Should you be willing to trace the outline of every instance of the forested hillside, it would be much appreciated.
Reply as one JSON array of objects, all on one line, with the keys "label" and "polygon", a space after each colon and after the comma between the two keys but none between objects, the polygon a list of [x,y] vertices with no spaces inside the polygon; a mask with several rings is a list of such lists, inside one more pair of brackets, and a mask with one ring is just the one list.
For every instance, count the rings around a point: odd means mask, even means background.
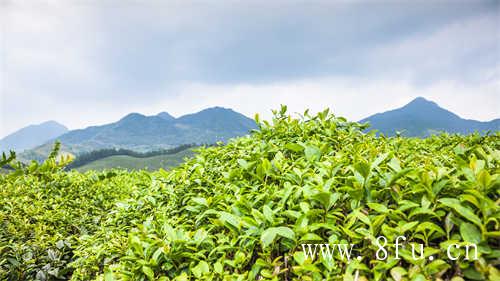
[{"label": "forested hillside", "polygon": [[233,137],[247,135],[251,130],[256,128],[255,122],[251,119],[230,109],[215,107],[206,109],[196,113],[174,118],[164,112],[153,116],[147,116],[136,113],[131,113],[114,123],[71,131],[57,138],[61,143],[70,148],[74,154],[109,148],[120,148],[144,152],[162,149],[169,149],[180,145],[191,144],[209,144],[228,140]]},{"label": "forested hillside", "polygon": [[358,122],[363,123],[370,123],[370,130],[375,130],[388,136],[399,134],[412,137],[426,137],[433,134],[446,133],[471,134],[476,132],[480,133],[495,132],[500,130],[500,118],[485,122],[474,120],[463,119],[458,115],[443,108],[433,102],[420,97],[415,99],[406,105],[400,108],[372,115]]}]

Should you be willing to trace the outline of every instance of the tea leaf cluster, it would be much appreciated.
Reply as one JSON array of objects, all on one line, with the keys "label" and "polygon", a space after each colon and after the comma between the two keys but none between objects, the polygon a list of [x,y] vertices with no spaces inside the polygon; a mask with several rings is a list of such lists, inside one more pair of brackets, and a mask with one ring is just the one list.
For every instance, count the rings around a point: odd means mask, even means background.
[{"label": "tea leaf cluster", "polygon": [[[234,139],[225,145],[198,149],[196,156],[172,171],[140,172],[113,171],[80,173],[63,171],[57,161],[48,159],[43,165],[31,165],[0,177],[0,278],[11,280],[37,279],[44,280],[70,279],[75,280],[430,280],[498,280],[500,259],[500,134],[459,136],[445,134],[424,139],[377,136],[363,133],[364,126],[330,114],[327,110],[312,116],[306,112],[301,118],[291,118],[283,107],[270,122],[258,120],[260,128],[250,136]],[[332,259],[306,259],[300,245],[305,243],[354,244],[357,259],[347,260],[335,252]],[[376,240],[380,235],[393,242],[397,236],[406,236],[407,245],[399,250],[399,259],[394,258],[395,246],[388,243],[389,257],[385,260],[376,259]],[[449,260],[446,251],[451,244],[464,245],[478,244],[478,260]],[[425,245],[424,259],[414,260],[410,251],[412,242]],[[452,250],[454,256],[465,256],[465,247]]]}]

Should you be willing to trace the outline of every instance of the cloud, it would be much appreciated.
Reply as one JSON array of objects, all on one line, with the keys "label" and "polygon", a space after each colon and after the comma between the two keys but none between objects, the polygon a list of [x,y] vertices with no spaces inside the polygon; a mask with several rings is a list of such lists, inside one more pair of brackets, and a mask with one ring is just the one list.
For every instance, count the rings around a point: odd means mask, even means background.
[{"label": "cloud", "polygon": [[498,12],[490,12],[461,21],[453,22],[429,33],[423,33],[388,44],[374,48],[365,62],[373,74],[379,76],[402,77],[416,81],[427,83],[444,79],[451,79],[478,84],[490,78],[477,69],[494,69],[499,67],[500,57],[500,25]]},{"label": "cloud", "polygon": [[330,105],[337,112],[355,119],[403,104],[414,96],[427,96],[467,117],[482,119],[498,117],[492,108],[499,103],[499,2],[465,2],[459,4],[444,1],[420,3],[398,2],[389,3],[365,2],[319,2],[308,4],[299,1],[205,2],[168,1],[124,2],[119,5],[112,1],[48,1],[26,2],[2,1],[0,12],[0,24],[2,28],[0,39],[0,137],[25,125],[54,119],[74,128],[114,121],[129,112],[136,111],[150,114],[166,110],[178,115],[213,105],[227,105],[251,115],[256,112],[266,112],[284,102],[299,112],[307,106],[318,110]]},{"label": "cloud", "polygon": [[383,80],[343,77],[325,77],[327,78],[307,79],[265,84],[210,85],[197,83],[186,83],[178,88],[179,95],[166,98],[149,110],[167,110],[177,116],[189,112],[200,110],[208,106],[223,106],[235,109],[251,117],[256,113],[266,118],[271,118],[271,109],[278,109],[281,104],[286,104],[291,112],[303,113],[305,109],[309,109],[313,112],[321,111],[328,107],[337,115],[356,121],[376,113],[400,107],[417,97],[422,96],[433,101],[465,118],[488,120],[498,117],[498,110],[500,103],[498,96],[500,80],[493,81],[479,86],[471,86],[467,84],[454,81],[442,81],[423,87],[414,85],[411,81],[401,80]]}]

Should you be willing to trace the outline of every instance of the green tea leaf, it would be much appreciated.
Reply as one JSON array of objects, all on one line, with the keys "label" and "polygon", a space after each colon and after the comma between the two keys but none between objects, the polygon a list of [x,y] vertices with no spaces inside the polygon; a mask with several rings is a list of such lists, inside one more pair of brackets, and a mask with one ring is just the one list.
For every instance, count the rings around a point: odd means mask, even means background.
[{"label": "green tea leaf", "polygon": [[462,223],[460,226],[460,233],[464,241],[476,244],[479,244],[481,241],[481,233],[479,229],[474,225],[469,223]]},{"label": "green tea leaf", "polygon": [[142,266],[142,270],[144,274],[148,277],[149,280],[154,280],[154,273],[152,269],[150,267],[146,266]]},{"label": "green tea leaf", "polygon": [[482,227],[482,223],[480,218],[475,215],[471,210],[466,207],[462,206],[462,205],[459,200],[452,198],[443,198],[437,201],[441,202],[444,205],[453,209],[457,212],[457,214],[467,219],[475,224],[480,227]]},{"label": "green tea leaf", "polygon": [[306,146],[304,151],[306,159],[311,162],[318,161],[321,157],[321,152],[319,148],[315,146],[307,145],[309,146]]}]

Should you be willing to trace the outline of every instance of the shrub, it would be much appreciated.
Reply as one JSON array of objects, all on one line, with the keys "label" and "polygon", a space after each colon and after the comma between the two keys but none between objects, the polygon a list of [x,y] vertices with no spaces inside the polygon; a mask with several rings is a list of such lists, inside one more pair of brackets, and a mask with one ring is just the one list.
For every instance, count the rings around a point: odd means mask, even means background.
[{"label": "shrub", "polygon": [[[307,112],[299,119],[290,118],[284,106],[270,122],[257,120],[260,128],[250,136],[234,139],[226,145],[199,149],[195,157],[173,171],[85,173],[48,171],[39,176],[30,171],[2,176],[0,213],[7,228],[0,229],[0,267],[10,279],[36,276],[48,262],[41,257],[30,263],[23,260],[24,248],[38,249],[33,256],[42,257],[44,252],[62,245],[64,276],[76,280],[407,280],[469,279],[482,280],[500,278],[497,268],[500,262],[500,218],[499,135],[440,135],[424,139],[377,136],[363,133],[364,126],[324,112],[311,117]],[[306,259],[301,247],[305,243],[355,244],[354,257],[349,262],[336,251],[331,258]],[[450,259],[446,253],[450,245],[457,244],[461,248],[451,250],[452,256],[465,255],[465,244],[478,244],[478,260]],[[417,243],[425,246],[424,259],[414,260],[410,248]],[[379,236],[387,237],[388,259],[380,260]],[[405,246],[398,248],[400,259],[396,259],[394,242],[398,236],[406,236]],[[33,214],[38,214],[36,221],[29,221]],[[32,199],[23,198],[27,193]]]}]

